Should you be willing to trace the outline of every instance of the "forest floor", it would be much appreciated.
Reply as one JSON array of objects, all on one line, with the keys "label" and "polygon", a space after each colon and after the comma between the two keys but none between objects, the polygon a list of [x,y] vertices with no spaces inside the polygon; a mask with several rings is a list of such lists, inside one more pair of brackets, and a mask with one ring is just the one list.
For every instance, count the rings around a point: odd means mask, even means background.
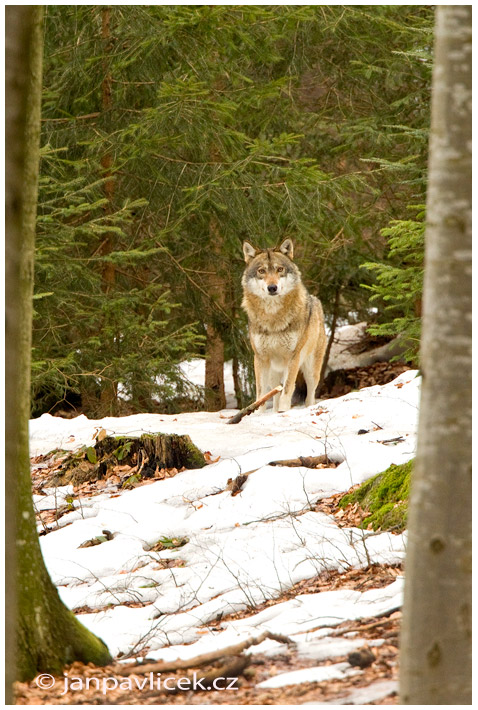
[{"label": "forest floor", "polygon": [[[372,387],[350,390],[344,395],[281,414],[254,414],[233,427],[226,426],[230,411],[173,415],[141,415],[92,421],[83,416],[70,419],[45,415],[31,422],[32,482],[40,538],[47,567],[63,599],[83,623],[106,642],[116,662],[102,669],[76,663],[66,669],[64,677],[16,684],[16,704],[397,704],[398,644],[406,535],[360,529],[367,512],[355,503],[342,510],[338,504],[343,494],[392,464],[404,463],[414,456],[419,382],[415,372],[387,366],[372,369],[389,384],[375,385],[371,369],[351,374]],[[80,451],[83,467],[91,465],[91,448],[104,434],[133,436],[156,431],[189,435],[204,453],[206,467],[196,470],[158,469],[147,478],[135,475],[135,466],[120,460],[99,479],[52,487],[51,477],[59,472],[71,453]],[[191,679],[205,677],[209,688],[216,677],[237,678],[228,690],[188,689]],[[290,467],[286,461],[297,456],[325,458],[324,464]],[[194,659],[214,652],[214,660],[194,666]],[[184,670],[172,670],[175,659],[182,659]],[[233,647],[245,643],[241,653]],[[238,488],[230,485],[243,478]]]},{"label": "forest floor", "polygon": [[[218,669],[218,663],[165,674],[141,674],[141,665],[136,668],[135,674],[127,679],[117,673],[117,664],[103,668],[76,663],[65,669],[65,677],[57,678],[53,689],[40,689],[35,682],[16,684],[16,704],[29,705],[78,704],[103,705],[157,705],[168,704],[191,705],[285,705],[318,704],[393,705],[398,703],[398,645],[401,611],[397,610],[390,614],[340,623],[328,638],[359,639],[363,642],[358,651],[344,654],[325,659],[318,666],[317,659],[301,657],[292,648],[273,656],[263,653],[249,654],[247,667],[243,670],[230,690],[206,690],[170,691],[157,689],[158,676],[168,677],[168,685],[173,686],[182,678],[203,677]],[[316,578],[299,584],[277,599],[269,601],[268,605],[277,604],[297,595],[344,588],[362,591],[388,585],[401,573],[401,565],[373,565],[364,569],[344,572],[326,572]],[[313,668],[327,668],[338,664],[353,665],[357,672],[353,675],[317,681],[307,681],[275,688],[258,688],[259,683],[278,674]],[[225,667],[228,678],[234,677],[234,659],[223,658],[220,662],[221,676]],[[248,612],[241,612],[240,617],[246,617]]]}]

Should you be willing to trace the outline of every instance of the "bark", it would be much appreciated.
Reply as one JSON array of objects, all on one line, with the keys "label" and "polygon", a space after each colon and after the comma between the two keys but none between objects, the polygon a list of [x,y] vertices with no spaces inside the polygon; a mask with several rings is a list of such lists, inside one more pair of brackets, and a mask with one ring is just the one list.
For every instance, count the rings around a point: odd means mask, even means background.
[{"label": "bark", "polygon": [[[101,19],[101,37],[104,55],[103,66],[103,79],[101,85],[101,103],[103,122],[109,134],[111,134],[112,91],[111,56],[113,49],[113,42],[111,32],[111,6],[106,5],[101,7],[100,13]],[[101,160],[102,176],[105,180],[103,190],[106,201],[104,208],[105,215],[112,215],[114,208],[115,184],[113,174],[113,154],[110,145],[102,155]],[[102,415],[118,416],[118,383],[111,379],[104,377],[101,382],[101,391],[100,398]],[[116,272],[114,264],[106,261],[102,269],[102,288],[105,294],[109,294],[113,290],[116,279]],[[114,249],[114,235],[111,233],[106,235],[100,247],[99,252],[102,256],[108,256]]]},{"label": "bark", "polygon": [[13,529],[7,529],[7,545],[16,547],[16,555],[8,586],[13,583],[15,594],[9,600],[10,625],[16,620],[16,677],[21,680],[31,679],[40,671],[60,674],[65,664],[76,659],[103,663],[110,659],[106,646],[82,626],[61,601],[44,565],[37,533],[31,493],[28,430],[30,411],[30,371],[32,312],[33,266],[39,155],[42,60],[42,28],[43,6],[7,6],[7,87],[9,94],[7,105],[7,258],[7,400],[9,404],[9,416],[7,420],[7,479],[10,505],[8,523]]},{"label": "bark", "polygon": [[323,360],[319,382],[316,389],[316,395],[320,396],[320,393],[324,384],[325,374],[329,359],[332,345],[334,341],[335,333],[338,319],[341,288],[340,286],[336,291],[334,302],[333,313],[331,328]]},{"label": "bark", "polygon": [[[6,492],[5,557],[5,574],[9,582],[5,587],[6,693],[6,704],[12,704],[12,687],[15,676],[14,656],[15,652],[16,585],[15,570],[16,563],[15,546],[15,510],[16,472],[18,464],[18,448],[25,448],[25,427],[20,427],[26,402],[17,397],[17,390],[26,391],[27,384],[21,381],[27,372],[18,358],[19,353],[29,352],[29,341],[24,342],[26,332],[17,327],[21,314],[20,307],[23,300],[17,290],[20,279],[21,235],[20,210],[23,182],[23,139],[25,128],[29,47],[30,43],[33,15],[31,6],[7,6],[5,10],[6,38],[6,101],[5,105],[6,141],[5,167],[6,183],[6,353],[5,367],[6,401],[9,409],[16,401],[16,405],[6,418]],[[30,298],[29,291],[25,298]]]},{"label": "bark", "polygon": [[437,6],[436,47],[433,81],[429,185],[427,204],[426,252],[421,355],[423,376],[416,465],[412,478],[401,655],[401,704],[452,705],[471,704],[471,146],[471,6]]},{"label": "bark", "polygon": [[223,241],[216,218],[212,216],[210,225],[211,247],[213,257],[212,262],[215,273],[208,277],[208,291],[211,301],[208,310],[206,328],[205,368],[205,407],[207,411],[215,411],[225,408],[226,402],[224,383],[224,340],[218,324],[220,319],[219,314],[225,310],[226,280],[221,271]]},{"label": "bark", "polygon": [[242,409],[244,405],[244,397],[240,378],[239,369],[239,360],[237,356],[233,356],[232,361],[232,374],[233,378],[234,390],[238,408]]},{"label": "bark", "polygon": [[[104,54],[103,69],[103,78],[101,86],[101,98],[102,112],[105,124],[109,127],[111,123],[112,95],[112,79],[109,55],[112,51],[112,42],[110,26],[111,16],[111,6],[102,6],[101,11],[101,36]],[[101,164],[105,180],[103,188],[105,197],[107,201],[104,209],[106,214],[111,214],[113,210],[114,188],[114,180],[112,175],[113,159],[111,150],[106,150],[101,159]],[[103,288],[107,294],[115,283],[115,271],[113,263],[106,263],[103,268]],[[100,254],[105,255],[110,254],[113,249],[113,235],[108,235],[102,246]]]}]

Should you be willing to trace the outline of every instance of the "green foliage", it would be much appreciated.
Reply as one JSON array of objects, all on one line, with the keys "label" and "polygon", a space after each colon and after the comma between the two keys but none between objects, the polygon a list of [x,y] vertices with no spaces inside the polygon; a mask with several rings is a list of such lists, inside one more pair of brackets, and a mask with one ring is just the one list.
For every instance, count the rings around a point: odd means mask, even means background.
[{"label": "green foliage", "polygon": [[399,465],[391,465],[386,471],[375,476],[366,481],[358,488],[342,497],[339,504],[343,509],[350,504],[359,503],[362,509],[369,513],[362,523],[362,527],[366,528],[371,524],[374,530],[387,530],[402,531],[406,527],[410,482],[413,464],[413,460],[405,464]]},{"label": "green foliage", "polygon": [[389,227],[382,230],[382,234],[388,238],[389,253],[386,262],[365,263],[362,267],[376,273],[376,281],[373,285],[365,286],[372,294],[371,301],[383,304],[383,312],[384,322],[375,324],[368,329],[372,335],[398,336],[406,351],[401,357],[409,361],[417,362],[421,328],[421,303],[424,267],[423,263],[425,222],[423,207],[419,207],[416,219],[392,221]]},{"label": "green foliage", "polygon": [[185,545],[189,542],[189,538],[180,538],[182,537],[174,538],[170,538],[162,536],[151,548],[152,551],[160,551],[164,549],[172,549],[179,548]]},{"label": "green foliage", "polygon": [[[251,356],[241,304],[242,240],[269,247],[292,236],[307,286],[323,300],[329,319],[334,302],[342,319],[352,310],[361,318],[370,316],[369,292],[360,285],[385,287],[378,268],[360,270],[360,264],[389,260],[397,269],[405,251],[398,244],[387,257],[388,246],[406,215],[405,205],[424,202],[433,9],[425,6],[47,6],[41,176],[37,239],[33,368],[33,393],[39,413],[71,389],[82,396],[82,409],[89,415],[200,406],[200,395],[182,379],[177,363],[205,351],[206,330],[212,327],[225,343],[226,358],[234,357],[242,366],[244,388],[251,379]],[[409,316],[388,283],[387,302],[380,291],[371,291],[380,309],[376,328]]]},{"label": "green foliage", "polygon": [[87,447],[86,451],[86,455],[89,462],[93,464],[97,464],[97,458],[96,451],[94,447]]}]

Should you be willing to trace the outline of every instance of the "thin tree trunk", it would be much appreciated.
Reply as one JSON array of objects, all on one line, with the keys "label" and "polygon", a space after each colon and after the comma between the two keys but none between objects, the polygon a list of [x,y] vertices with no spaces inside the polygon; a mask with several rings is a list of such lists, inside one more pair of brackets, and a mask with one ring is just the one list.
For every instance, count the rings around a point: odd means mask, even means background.
[{"label": "thin tree trunk", "polygon": [[[42,28],[43,6],[7,6],[7,87],[9,91],[7,122],[8,149],[7,192],[7,255],[8,259],[7,282],[7,399],[9,406],[7,437],[7,466],[8,496],[15,506],[14,522],[9,515],[9,524],[14,526],[13,544],[16,548],[15,570],[8,581],[8,588],[13,582],[15,590],[15,609],[11,598],[9,614],[17,622],[16,653],[16,678],[28,681],[39,672],[60,673],[66,663],[76,660],[104,663],[111,660],[106,646],[78,622],[76,618],[62,603],[45,567],[38,538],[31,494],[28,429],[30,410],[30,382],[33,270],[39,155],[42,60]],[[12,544],[12,535],[9,531],[7,541]]]},{"label": "thin tree trunk", "polygon": [[320,379],[316,390],[317,396],[319,396],[325,379],[325,373],[328,363],[337,325],[341,290],[339,286],[336,291],[334,302],[333,313],[330,335],[327,344],[322,365]]},{"label": "thin tree trunk", "polygon": [[[111,5],[101,6],[101,37],[104,55],[103,64],[103,78],[101,86],[101,105],[104,125],[110,130],[111,127],[112,93],[112,81],[110,57],[112,52],[111,17]],[[102,176],[105,180],[103,187],[104,195],[106,202],[104,208],[105,215],[111,215],[114,210],[114,200],[115,186],[112,169],[113,165],[113,155],[110,146],[105,150],[101,158]],[[118,382],[104,377],[101,382],[101,414],[114,416],[118,414]],[[106,295],[112,292],[116,279],[116,273],[114,263],[107,262],[103,265],[102,276],[102,288]],[[114,250],[114,235],[111,233],[106,235],[100,249],[100,255],[107,256]]]},{"label": "thin tree trunk", "polygon": [[426,241],[423,329],[421,352],[423,377],[416,463],[412,478],[401,654],[400,703],[419,705],[471,705],[471,310],[471,6],[437,6],[435,63],[433,76],[432,119]]},{"label": "thin tree trunk", "polygon": [[234,390],[236,399],[237,407],[241,410],[244,406],[244,399],[241,381],[239,370],[239,360],[237,356],[233,356],[232,361],[232,371]]},{"label": "thin tree trunk", "polygon": [[223,259],[222,249],[223,241],[216,218],[212,217],[210,223],[210,232],[213,269],[215,268],[215,274],[208,277],[208,291],[211,301],[208,311],[206,329],[205,376],[205,407],[207,411],[215,411],[225,408],[226,404],[224,381],[224,342],[223,337],[217,325],[219,312],[224,310],[226,302],[226,281],[221,271],[221,266]]},{"label": "thin tree trunk", "polygon": [[[104,54],[103,67],[103,78],[101,86],[101,100],[104,123],[109,126],[111,121],[112,97],[112,79],[109,55],[112,51],[112,42],[110,25],[111,19],[111,6],[102,6],[101,11],[101,36]],[[107,215],[113,213],[114,185],[114,180],[112,176],[113,157],[110,147],[104,153],[101,159],[101,164],[105,180],[103,188],[105,197],[107,201],[105,205],[104,210]],[[107,294],[115,283],[115,269],[113,264],[109,262],[103,266],[103,288]],[[101,248],[101,255],[108,255],[113,249],[113,236],[108,234]]]}]

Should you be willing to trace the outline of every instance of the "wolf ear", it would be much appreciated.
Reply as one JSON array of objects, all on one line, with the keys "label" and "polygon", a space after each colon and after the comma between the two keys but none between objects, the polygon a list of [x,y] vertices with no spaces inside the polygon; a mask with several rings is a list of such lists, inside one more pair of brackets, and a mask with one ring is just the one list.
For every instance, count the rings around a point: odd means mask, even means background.
[{"label": "wolf ear", "polygon": [[243,244],[243,250],[245,262],[248,263],[256,254],[258,250],[252,246],[249,242],[245,241]]},{"label": "wolf ear", "polygon": [[291,239],[287,239],[283,241],[278,250],[283,254],[292,260],[293,260],[293,244]]}]

